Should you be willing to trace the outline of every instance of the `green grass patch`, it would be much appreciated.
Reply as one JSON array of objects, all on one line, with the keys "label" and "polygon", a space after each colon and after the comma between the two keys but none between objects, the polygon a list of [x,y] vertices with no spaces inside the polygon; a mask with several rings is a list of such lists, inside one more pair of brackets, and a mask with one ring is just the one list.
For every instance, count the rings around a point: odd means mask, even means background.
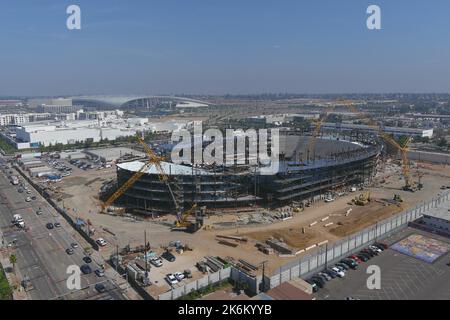
[{"label": "green grass patch", "polygon": [[200,298],[206,295],[214,292],[220,290],[222,290],[233,287],[233,283],[229,280],[224,280],[226,281],[219,282],[215,284],[211,284],[196,291],[193,291],[188,294],[177,299],[178,300],[195,300]]},{"label": "green grass patch", "polygon": [[0,264],[0,300],[12,300],[12,294],[13,292],[6,278],[6,276],[2,266]]}]

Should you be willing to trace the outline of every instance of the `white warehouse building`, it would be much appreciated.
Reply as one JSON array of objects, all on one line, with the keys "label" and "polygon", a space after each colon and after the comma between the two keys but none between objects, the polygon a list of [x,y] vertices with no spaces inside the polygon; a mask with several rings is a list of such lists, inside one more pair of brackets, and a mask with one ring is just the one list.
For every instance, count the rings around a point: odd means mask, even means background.
[{"label": "white warehouse building", "polygon": [[29,143],[30,147],[36,147],[40,145],[47,146],[59,143],[64,144],[73,144],[77,142],[86,142],[84,141],[98,142],[103,139],[114,140],[120,137],[131,136],[136,135],[136,129],[126,128],[104,128],[96,126],[81,126],[71,125],[67,126],[47,125],[24,125],[16,129],[16,140],[27,143]]}]

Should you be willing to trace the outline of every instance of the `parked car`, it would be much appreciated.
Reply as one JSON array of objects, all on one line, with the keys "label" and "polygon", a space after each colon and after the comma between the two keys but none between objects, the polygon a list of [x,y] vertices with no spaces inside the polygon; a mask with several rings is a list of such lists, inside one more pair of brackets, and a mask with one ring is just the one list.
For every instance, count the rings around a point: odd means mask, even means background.
[{"label": "parked car", "polygon": [[105,276],[105,273],[103,269],[97,269],[96,268],[95,273],[98,277],[102,277]]},{"label": "parked car", "polygon": [[86,264],[87,262],[87,264],[92,262],[92,260],[89,256],[85,256],[84,258],[83,256],[83,260]]},{"label": "parked car", "polygon": [[89,265],[85,264],[84,264],[80,267],[80,271],[81,270],[83,274],[88,274],[92,273],[92,270]]},{"label": "parked car", "polygon": [[80,246],[76,243],[71,243],[71,247],[75,249],[79,247]]},{"label": "parked car", "polygon": [[179,272],[176,272],[174,275],[177,280],[181,282],[185,277],[183,273]]},{"label": "parked car", "polygon": [[327,277],[326,277],[320,273],[316,274],[315,273],[314,277],[320,278],[324,283],[328,281],[329,281]]},{"label": "parked car", "polygon": [[68,248],[67,250],[66,248],[66,253],[69,255],[73,255],[74,254],[74,250],[72,248]]},{"label": "parked car", "polygon": [[47,223],[46,226],[46,228],[50,230],[54,228],[54,225],[51,223]]},{"label": "parked car", "polygon": [[100,283],[98,283],[95,286],[95,290],[96,288],[97,292],[102,293],[106,292],[107,290],[104,284]]},{"label": "parked car", "polygon": [[191,270],[187,269],[183,271],[185,272],[184,273],[185,277],[189,279],[192,278],[192,274]]},{"label": "parked car", "polygon": [[306,280],[306,282],[310,284],[312,288],[313,292],[317,292],[319,289],[318,285],[313,281],[311,280]]},{"label": "parked car", "polygon": [[161,259],[159,258],[154,258],[156,259],[151,259],[150,262],[152,264],[156,267],[161,267],[163,264]]},{"label": "parked car", "polygon": [[368,248],[361,250],[361,254],[362,253],[369,255],[370,257],[374,257],[374,256],[378,255],[378,253]]},{"label": "parked car", "polygon": [[40,209],[39,208],[36,212],[37,215],[42,215],[43,211]]},{"label": "parked car", "polygon": [[388,249],[389,246],[387,244],[383,242],[376,242],[375,245],[384,249],[384,250]]},{"label": "parked car", "polygon": [[62,226],[61,225],[59,222],[55,222],[57,223],[54,223],[54,227],[58,228]]},{"label": "parked car", "polygon": [[27,202],[31,202],[31,198],[29,197],[28,197],[24,200]]},{"label": "parked car", "polygon": [[96,241],[98,245],[99,245],[103,247],[107,245],[107,242],[102,238],[98,238]]},{"label": "parked car", "polygon": [[335,271],[338,277],[342,278],[346,275],[345,274],[343,271],[336,267],[332,267],[331,270]]},{"label": "parked car", "polygon": [[361,263],[364,261],[361,259],[356,255],[352,255],[347,258],[355,260],[357,263]]},{"label": "parked car", "polygon": [[38,198],[36,196],[32,196],[31,199],[32,200],[34,201]]},{"label": "parked car", "polygon": [[327,274],[333,279],[337,277],[337,273],[334,271],[330,269],[328,269],[323,272]]},{"label": "parked car", "polygon": [[166,251],[160,256],[162,257],[166,260],[170,262],[174,262],[176,259],[176,257],[174,255],[167,251]]},{"label": "parked car", "polygon": [[336,267],[337,266],[344,268],[345,271],[351,268],[347,265],[347,264],[339,262],[340,263],[336,263]]},{"label": "parked car", "polygon": [[358,264],[355,260],[347,258],[340,261],[345,264],[350,267],[350,268],[354,270],[357,269],[358,265]]},{"label": "parked car", "polygon": [[326,281],[330,281],[332,278],[331,276],[323,272],[319,272],[321,273],[318,273],[318,275],[324,277]]},{"label": "parked car", "polygon": [[314,277],[311,277],[311,280],[315,282],[320,288],[323,288],[325,285],[325,280],[324,280],[321,278],[316,276],[312,276]]},{"label": "parked car", "polygon": [[174,275],[172,274],[167,274],[166,277],[166,281],[171,285],[177,284],[178,282],[178,281]]},{"label": "parked car", "polygon": [[367,262],[369,259],[370,258],[366,255],[362,253],[360,253],[356,256],[359,258],[364,262]]},{"label": "parked car", "polygon": [[380,253],[384,250],[382,250],[376,246],[375,245],[371,245],[370,244],[369,249],[371,249],[379,253]]}]

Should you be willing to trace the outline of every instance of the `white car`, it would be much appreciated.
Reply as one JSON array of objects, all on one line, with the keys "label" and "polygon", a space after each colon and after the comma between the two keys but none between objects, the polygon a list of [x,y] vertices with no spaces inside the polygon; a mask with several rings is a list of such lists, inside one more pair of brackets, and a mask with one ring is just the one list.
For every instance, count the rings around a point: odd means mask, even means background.
[{"label": "white car", "polygon": [[375,246],[372,245],[368,247],[374,251],[378,252],[379,253],[383,251],[379,248]]},{"label": "white car", "polygon": [[97,244],[98,244],[103,247],[107,245],[107,242],[102,238],[100,238],[96,240]]},{"label": "white car", "polygon": [[179,272],[176,272],[174,275],[178,281],[182,281],[185,277],[183,273]]},{"label": "white car", "polygon": [[327,202],[327,203],[335,201],[335,199],[330,197],[331,198],[327,198],[326,197],[325,202]]},{"label": "white car", "polygon": [[157,267],[161,267],[163,264],[161,259],[157,258],[150,260],[150,263]]},{"label": "white car", "polygon": [[166,275],[166,280],[167,280],[169,284],[173,285],[178,283],[178,281],[174,275],[173,274],[170,274]]},{"label": "white car", "polygon": [[337,276],[341,278],[343,278],[345,275],[345,273],[336,267],[332,267],[334,268],[330,268],[335,272],[336,272]]},{"label": "white car", "polygon": [[31,197],[28,197],[24,200],[27,202],[31,202]]}]

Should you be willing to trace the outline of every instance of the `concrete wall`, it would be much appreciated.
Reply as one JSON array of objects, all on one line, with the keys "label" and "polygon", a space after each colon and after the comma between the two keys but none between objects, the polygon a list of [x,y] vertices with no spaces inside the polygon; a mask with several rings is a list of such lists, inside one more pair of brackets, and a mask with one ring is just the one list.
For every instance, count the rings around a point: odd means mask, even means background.
[{"label": "concrete wall", "polygon": [[209,274],[197,280],[192,281],[182,286],[174,288],[171,290],[158,296],[158,300],[174,300],[179,298],[190,293],[191,292],[196,291],[209,285],[209,284],[213,284],[229,279],[231,274],[231,266],[230,268],[222,269],[215,273]]},{"label": "concrete wall", "polygon": [[368,245],[376,241],[383,239],[400,230],[407,227],[409,223],[419,218],[431,208],[435,207],[443,201],[450,201],[450,192],[447,192],[439,197],[428,202],[423,203],[410,210],[400,213],[393,217],[381,221],[374,225],[347,237],[333,244],[320,246],[315,252],[307,256],[302,257],[285,265],[280,268],[271,276],[266,276],[264,280],[264,289],[268,290],[277,286],[283,282],[300,277],[306,278],[318,272],[327,266],[335,263],[345,257],[357,252]]},{"label": "concrete wall", "polygon": [[450,164],[450,154],[441,153],[437,153],[420,151],[409,151],[408,153],[408,157],[410,160],[423,161],[432,163],[443,164]]}]

